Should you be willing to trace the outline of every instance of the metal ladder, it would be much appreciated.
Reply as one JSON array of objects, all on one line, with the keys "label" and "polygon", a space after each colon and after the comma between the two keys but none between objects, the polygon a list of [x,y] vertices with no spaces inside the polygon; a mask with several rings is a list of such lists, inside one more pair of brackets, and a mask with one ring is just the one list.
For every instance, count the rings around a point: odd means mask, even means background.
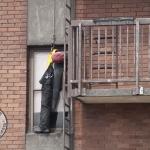
[{"label": "metal ladder", "polygon": [[69,26],[71,23],[71,0],[65,0],[64,9],[64,15],[65,19],[64,24],[65,30],[64,28],[65,33],[64,38],[64,66],[63,83],[63,108],[64,106],[63,115],[63,150],[73,150],[73,132],[72,128],[73,122],[72,116],[74,115],[72,114],[73,108],[73,103],[72,98],[68,98],[68,94],[67,75],[67,57],[68,49],[67,51],[68,39],[68,32]]}]

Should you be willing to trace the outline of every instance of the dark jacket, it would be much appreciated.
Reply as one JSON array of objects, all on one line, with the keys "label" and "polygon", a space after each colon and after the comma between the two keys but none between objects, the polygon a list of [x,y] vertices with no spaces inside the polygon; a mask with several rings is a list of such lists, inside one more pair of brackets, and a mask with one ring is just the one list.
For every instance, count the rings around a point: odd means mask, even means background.
[{"label": "dark jacket", "polygon": [[54,63],[53,67],[54,71],[53,87],[53,91],[52,102],[52,109],[56,109],[58,102],[60,92],[62,89],[62,85],[63,71],[63,63]]},{"label": "dark jacket", "polygon": [[41,108],[40,119],[40,123],[39,125],[42,130],[46,129],[50,127],[50,116],[52,109],[56,109],[56,107],[58,102],[60,91],[62,90],[62,86],[63,68],[63,63],[51,63],[50,65],[43,75],[40,81],[39,81],[42,86],[42,91]]},{"label": "dark jacket", "polygon": [[39,81],[42,86],[44,86],[44,85],[49,77],[50,77],[51,80],[49,84],[50,84],[50,87],[51,85],[53,90],[52,99],[52,109],[56,109],[59,97],[60,91],[62,90],[62,86],[63,70],[63,65],[65,64],[61,63],[51,63],[47,70],[45,72],[40,81]]}]

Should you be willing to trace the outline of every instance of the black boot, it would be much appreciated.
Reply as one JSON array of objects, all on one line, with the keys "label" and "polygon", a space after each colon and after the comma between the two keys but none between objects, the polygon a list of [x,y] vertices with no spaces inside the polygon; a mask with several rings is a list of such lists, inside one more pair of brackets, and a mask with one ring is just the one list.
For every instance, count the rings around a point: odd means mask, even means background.
[{"label": "black boot", "polygon": [[49,133],[51,131],[48,129],[42,129],[38,126],[37,126],[35,127],[34,128],[34,132],[39,133]]}]

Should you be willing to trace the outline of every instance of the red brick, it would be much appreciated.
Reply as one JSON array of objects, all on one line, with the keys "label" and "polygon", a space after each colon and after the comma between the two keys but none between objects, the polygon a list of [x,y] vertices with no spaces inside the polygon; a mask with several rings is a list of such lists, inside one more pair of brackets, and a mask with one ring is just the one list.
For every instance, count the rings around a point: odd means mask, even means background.
[{"label": "red brick", "polygon": [[22,11],[27,10],[27,7],[21,6],[19,7],[15,7],[15,10],[21,10]]},{"label": "red brick", "polygon": [[75,8],[78,9],[86,9],[86,6],[82,5],[79,5]]},{"label": "red brick", "polygon": [[2,91],[3,96],[4,95],[13,94],[13,91]]},{"label": "red brick", "polygon": [[6,45],[10,45],[14,44],[14,41],[2,41],[2,44]]},{"label": "red brick", "polygon": [[8,40],[13,41],[11,40],[15,41],[21,39],[18,37],[8,37]]},{"label": "red brick", "polygon": [[121,13],[125,12],[123,13],[127,12],[130,12],[131,9],[129,8],[121,8],[117,10]]},{"label": "red brick", "polygon": [[123,8],[125,6],[122,4],[112,4],[112,8]]},{"label": "red brick", "polygon": [[10,31],[16,32],[20,31],[20,28],[8,28],[8,31],[12,32]]},{"label": "red brick", "polygon": [[8,10],[6,11],[14,10],[14,7],[2,7],[2,10]]},{"label": "red brick", "polygon": [[9,2],[8,5],[9,6],[20,6],[20,2],[14,2],[16,3],[12,2],[13,3]]},{"label": "red brick", "polygon": [[8,145],[7,148],[10,149],[14,149],[19,148],[19,145]]},{"label": "red brick", "polygon": [[2,19],[4,20],[2,20],[1,18],[0,23],[7,23],[7,20]]},{"label": "red brick", "polygon": [[[16,25],[12,24],[2,24],[2,27],[6,28],[10,27],[14,27]],[[4,33],[3,32],[3,34],[4,34]]]},{"label": "red brick", "polygon": [[[106,0],[106,3],[111,4],[112,4],[112,0]],[[118,0],[113,0],[113,3],[118,3],[120,1]]]},{"label": "red brick", "polygon": [[119,3],[130,3],[130,0],[119,0]]},{"label": "red brick", "polygon": [[105,11],[105,9],[94,9],[94,13],[104,13]]},{"label": "red brick", "polygon": [[4,15],[3,14],[2,19],[10,19],[14,18],[14,15]]},{"label": "red brick", "polygon": [[20,49],[21,46],[19,45],[10,45],[9,44],[8,49]]},{"label": "red brick", "polygon": [[[27,17],[27,2],[26,0],[20,1],[22,0],[0,0],[0,10],[1,14],[0,19],[0,102],[0,106],[2,110],[6,114],[8,123],[8,127],[6,132],[2,138],[0,140],[0,149],[3,150],[22,150],[24,149],[25,141],[25,126],[26,120],[25,113],[21,113],[21,111],[25,112],[26,108],[25,103],[26,105],[26,99],[21,99],[20,101],[21,95],[25,95],[26,97],[26,88],[22,89],[23,90],[19,93],[20,89],[21,90],[20,86],[16,87],[15,87],[14,83],[19,83],[21,80],[21,86],[26,84],[26,82],[23,83],[22,77],[26,78],[26,74],[22,75],[24,76],[19,76],[21,73],[20,68],[15,70],[15,66],[19,66],[23,64],[26,64],[27,59],[20,59],[21,54],[21,52],[23,56],[26,51],[26,41],[22,43],[22,40],[26,40]],[[21,124],[21,128],[14,128],[15,124]],[[17,133],[14,138],[12,133]],[[20,42],[16,43],[14,42],[19,40],[21,40]],[[15,51],[13,50],[18,50],[19,51]],[[16,92],[14,91],[18,91],[18,93]],[[20,142],[18,141],[21,140]]]},{"label": "red brick", "polygon": [[97,13],[93,14],[87,14],[87,17],[90,18],[97,17],[95,18],[99,17],[99,14],[95,14]]},{"label": "red brick", "polygon": [[14,11],[8,11],[8,15],[9,14],[13,15],[20,14],[20,11],[12,10]]},{"label": "red brick", "polygon": [[0,28],[0,32],[6,32],[7,30],[7,28]]},{"label": "red brick", "polygon": [[99,1],[94,1],[94,4],[101,4],[99,5],[104,4],[107,2],[105,0],[101,0]]}]

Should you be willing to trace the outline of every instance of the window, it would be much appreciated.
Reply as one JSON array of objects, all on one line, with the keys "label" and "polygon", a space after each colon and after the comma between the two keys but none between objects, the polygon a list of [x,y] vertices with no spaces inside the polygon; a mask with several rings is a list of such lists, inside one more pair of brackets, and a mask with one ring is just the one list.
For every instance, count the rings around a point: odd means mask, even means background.
[{"label": "window", "polygon": [[[40,117],[41,101],[41,85],[39,82],[39,81],[46,70],[46,65],[49,53],[50,53],[50,47],[44,47],[36,48],[34,47],[29,49],[30,54],[29,55],[29,109],[28,107],[29,113],[29,121],[28,119],[29,124],[29,128],[28,130],[32,132],[33,130],[33,126],[35,126],[39,125],[40,121]],[[61,91],[60,96],[57,109],[51,113],[51,125],[50,127],[53,131],[53,129],[57,130],[62,129],[63,125],[63,104],[62,97],[62,93]],[[63,51],[63,47],[61,46],[57,47],[56,47],[59,51]]]}]

